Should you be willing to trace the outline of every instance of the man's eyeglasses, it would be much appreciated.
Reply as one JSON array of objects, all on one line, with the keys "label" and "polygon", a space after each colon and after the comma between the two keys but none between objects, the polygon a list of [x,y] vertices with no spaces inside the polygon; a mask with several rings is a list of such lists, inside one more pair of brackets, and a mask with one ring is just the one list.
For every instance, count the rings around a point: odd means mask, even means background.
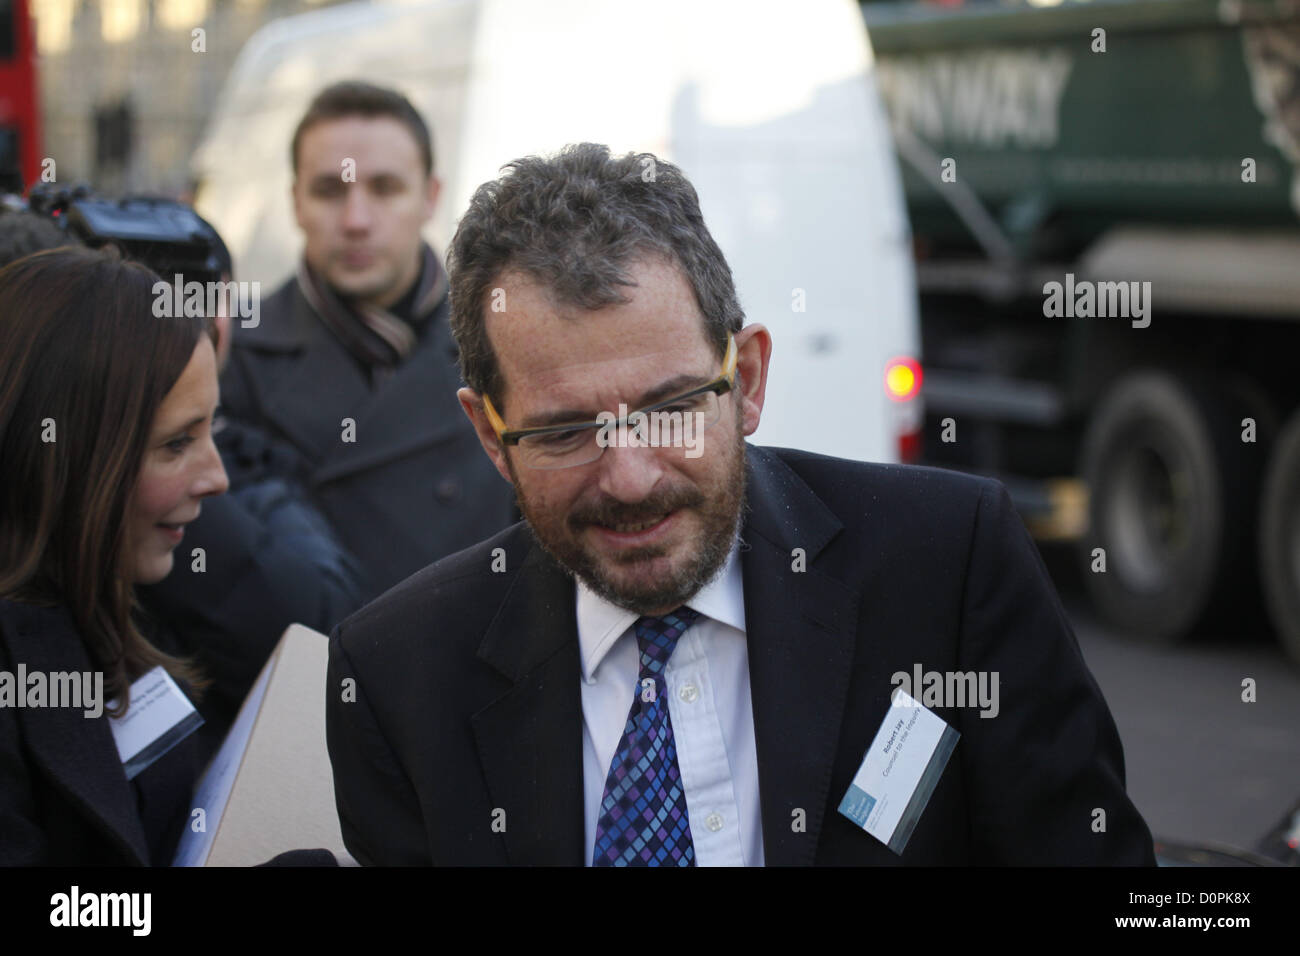
[{"label": "man's eyeglasses", "polygon": [[600,440],[602,430],[607,437],[612,429],[629,428],[629,422],[666,420],[684,424],[688,418],[702,429],[706,429],[717,423],[721,416],[720,398],[734,387],[738,355],[733,336],[730,332],[721,374],[715,380],[677,396],[629,413],[626,418],[615,420],[609,415],[605,421],[570,423],[523,429],[508,429],[487,395],[483,396],[485,412],[499,440],[505,445],[517,447],[521,462],[532,469],[551,470],[587,464],[599,458],[607,445]]}]

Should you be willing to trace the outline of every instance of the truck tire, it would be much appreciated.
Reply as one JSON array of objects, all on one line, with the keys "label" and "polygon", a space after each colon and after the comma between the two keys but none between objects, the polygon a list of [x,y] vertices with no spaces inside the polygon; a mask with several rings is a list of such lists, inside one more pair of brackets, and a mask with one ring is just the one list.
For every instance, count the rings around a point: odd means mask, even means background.
[{"label": "truck tire", "polygon": [[1259,528],[1261,581],[1270,615],[1283,649],[1300,665],[1300,412],[1296,412],[1288,421],[1273,448],[1263,485]]},{"label": "truck tire", "polygon": [[[1110,625],[1137,638],[1158,642],[1180,641],[1227,610],[1253,576],[1255,564],[1254,531],[1261,451],[1242,440],[1240,401],[1225,391],[1165,371],[1143,370],[1125,375],[1107,391],[1092,417],[1083,444],[1081,472],[1089,489],[1089,527],[1082,539],[1083,576],[1096,610]],[[1104,572],[1099,570],[1098,547],[1104,550]]]}]

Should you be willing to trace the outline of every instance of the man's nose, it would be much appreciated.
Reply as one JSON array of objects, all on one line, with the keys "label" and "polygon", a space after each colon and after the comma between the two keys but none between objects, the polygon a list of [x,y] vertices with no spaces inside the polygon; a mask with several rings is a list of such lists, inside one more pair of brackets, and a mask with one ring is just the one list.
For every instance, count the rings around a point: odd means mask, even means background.
[{"label": "man's nose", "polygon": [[663,469],[657,449],[652,447],[620,447],[611,445],[605,448],[596,464],[600,470],[598,483],[602,492],[615,499],[628,504],[634,504],[647,498],[662,475]]},{"label": "man's nose", "polygon": [[365,188],[360,183],[352,183],[345,189],[343,227],[350,231],[363,231],[369,228],[371,223],[370,201]]}]

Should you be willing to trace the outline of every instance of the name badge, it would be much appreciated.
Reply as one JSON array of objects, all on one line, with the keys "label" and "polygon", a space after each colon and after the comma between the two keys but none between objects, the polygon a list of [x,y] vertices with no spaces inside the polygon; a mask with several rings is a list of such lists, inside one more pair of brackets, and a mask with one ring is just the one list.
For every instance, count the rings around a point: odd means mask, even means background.
[{"label": "name badge", "polygon": [[110,719],[110,725],[127,779],[131,780],[204,723],[203,719],[163,667],[157,666],[132,683],[129,696],[130,704],[125,716]]},{"label": "name badge", "polygon": [[900,855],[909,839],[935,788],[960,734],[902,690],[898,688],[892,696],[890,708],[848,790],[838,808],[839,812]]}]

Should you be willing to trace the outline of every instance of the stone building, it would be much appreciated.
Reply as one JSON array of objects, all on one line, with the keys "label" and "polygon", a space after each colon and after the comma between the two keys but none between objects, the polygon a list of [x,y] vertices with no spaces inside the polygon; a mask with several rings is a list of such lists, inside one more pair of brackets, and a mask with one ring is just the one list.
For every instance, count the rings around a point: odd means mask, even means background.
[{"label": "stone building", "polygon": [[189,160],[231,65],[250,35],[275,18],[327,6],[337,0],[29,0],[30,14],[35,21],[38,57],[37,70],[43,126],[41,155],[55,159],[57,182],[88,181],[100,194],[113,195],[129,191],[175,196],[187,194],[190,184]]}]

